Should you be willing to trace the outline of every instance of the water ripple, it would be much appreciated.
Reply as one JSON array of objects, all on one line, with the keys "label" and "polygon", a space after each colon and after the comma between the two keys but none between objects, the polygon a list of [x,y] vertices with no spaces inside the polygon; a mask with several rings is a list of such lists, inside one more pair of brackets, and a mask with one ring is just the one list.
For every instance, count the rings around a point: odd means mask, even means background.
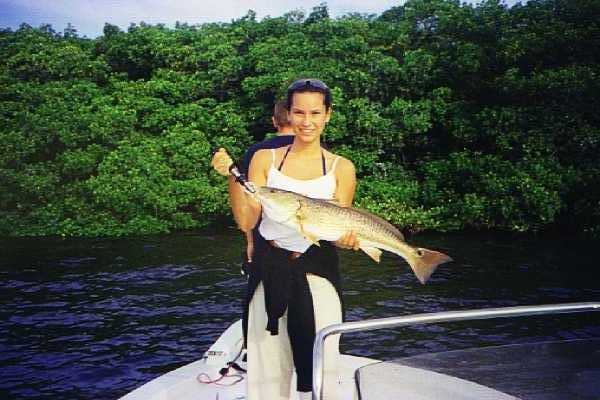
[{"label": "water ripple", "polygon": [[[3,399],[115,399],[152,378],[199,358],[231,322],[240,317],[246,282],[239,274],[239,254],[243,245],[241,235],[234,230],[202,235],[181,235],[123,240],[57,240],[53,239],[13,240],[2,247],[9,251],[0,263],[0,391]],[[596,260],[586,250],[591,245],[583,243],[560,244],[540,239],[514,242],[505,238],[419,235],[419,245],[443,250],[459,261],[439,268],[427,285],[421,285],[406,264],[397,257],[386,255],[379,266],[361,253],[340,251],[347,321],[417,313],[526,304],[598,300],[599,294]],[[578,315],[571,318],[546,318],[423,325],[391,330],[348,334],[342,338],[341,349],[354,354],[386,359],[429,352],[557,338],[587,338],[600,336],[599,316]]]}]

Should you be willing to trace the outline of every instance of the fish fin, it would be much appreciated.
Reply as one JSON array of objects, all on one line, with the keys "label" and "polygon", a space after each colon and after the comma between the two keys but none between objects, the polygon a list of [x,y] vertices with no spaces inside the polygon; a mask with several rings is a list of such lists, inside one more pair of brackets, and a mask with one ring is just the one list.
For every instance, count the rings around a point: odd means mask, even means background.
[{"label": "fish fin", "polygon": [[306,219],[306,217],[302,209],[302,206],[300,202],[299,206],[296,211],[295,215],[297,219],[301,224],[302,220]]},{"label": "fish fin", "polygon": [[422,248],[416,248],[413,256],[406,258],[413,271],[421,283],[424,285],[431,275],[439,265],[445,263],[453,261],[452,258],[443,253]]},{"label": "fish fin", "polygon": [[338,198],[334,198],[326,200],[326,202],[337,206],[341,206],[341,204]]},{"label": "fish fin", "polygon": [[320,244],[317,237],[314,235],[304,230],[304,227],[300,218],[298,218],[298,223],[300,232],[303,236],[306,239],[315,245],[320,246]]},{"label": "fish fin", "polygon": [[375,247],[360,247],[361,251],[362,250],[376,262],[379,263],[381,258],[382,251],[379,249]]},{"label": "fish fin", "polygon": [[301,226],[301,232],[304,237],[315,245],[320,246],[320,244],[317,237],[303,230],[302,225]]},{"label": "fish fin", "polygon": [[296,212],[296,217],[300,233],[304,236],[303,237],[312,243],[318,246],[320,246],[320,244],[317,237],[314,235],[310,233],[305,230],[303,224],[303,220],[306,219],[302,211],[301,206]]}]

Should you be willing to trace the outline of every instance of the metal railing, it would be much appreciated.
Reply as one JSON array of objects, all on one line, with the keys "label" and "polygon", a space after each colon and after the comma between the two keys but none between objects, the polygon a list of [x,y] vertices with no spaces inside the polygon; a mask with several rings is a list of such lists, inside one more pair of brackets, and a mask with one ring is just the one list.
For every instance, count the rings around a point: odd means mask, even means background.
[{"label": "metal railing", "polygon": [[349,322],[331,325],[324,328],[317,333],[313,349],[313,383],[312,400],[321,400],[323,393],[324,367],[324,343],[326,339],[330,335],[412,325],[454,321],[476,320],[485,319],[539,315],[593,311],[600,311],[600,302],[581,302],[579,303],[568,303],[549,305],[519,306],[459,311],[453,311],[419,314],[404,316]]}]

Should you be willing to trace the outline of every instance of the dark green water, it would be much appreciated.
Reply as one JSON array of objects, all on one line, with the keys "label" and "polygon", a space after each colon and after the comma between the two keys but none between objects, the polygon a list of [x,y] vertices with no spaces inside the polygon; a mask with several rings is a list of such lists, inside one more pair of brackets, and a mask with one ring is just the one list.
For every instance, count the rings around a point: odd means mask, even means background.
[{"label": "dark green water", "polygon": [[[0,399],[115,399],[154,377],[199,358],[229,324],[240,317],[245,280],[239,273],[239,256],[243,245],[240,234],[231,228],[222,231],[135,239],[109,240],[77,240],[41,239],[0,240]],[[444,251],[457,261],[439,268],[426,286],[421,286],[402,260],[388,253],[378,266],[364,254],[341,251],[347,320],[473,308],[600,300],[600,276],[597,252],[600,242],[486,234],[418,235],[409,239],[410,243]],[[600,337],[600,313],[565,316],[441,324],[347,335],[342,342],[342,350],[354,354],[387,359],[429,352],[560,338],[581,338]]]}]

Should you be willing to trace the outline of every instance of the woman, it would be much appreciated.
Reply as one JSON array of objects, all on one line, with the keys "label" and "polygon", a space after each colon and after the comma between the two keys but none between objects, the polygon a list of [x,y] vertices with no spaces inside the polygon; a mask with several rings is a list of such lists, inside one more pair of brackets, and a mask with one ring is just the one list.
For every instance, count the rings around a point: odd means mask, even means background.
[{"label": "woman", "polygon": [[[321,246],[315,246],[294,230],[274,221],[264,213],[258,229],[266,241],[262,249],[256,249],[255,263],[257,267],[250,275],[248,302],[247,360],[248,364],[248,400],[288,399],[294,366],[297,374],[297,389],[301,398],[309,398],[312,384],[312,348],[316,331],[325,326],[342,321],[342,310],[340,296],[340,283],[337,254],[333,244],[321,241]],[[315,79],[301,79],[289,86],[287,96],[288,116],[296,137],[291,145],[282,148],[258,151],[251,161],[248,177],[256,186],[268,186],[292,191],[314,198],[336,199],[342,206],[351,206],[356,184],[354,165],[348,160],[321,148],[321,135],[332,114],[331,92],[323,82]],[[251,229],[257,222],[262,211],[259,203],[248,197],[249,211],[241,229]],[[335,373],[338,353],[338,338],[328,341],[326,352],[326,369]],[[349,232],[334,244],[340,247],[358,249],[356,234]]]}]

